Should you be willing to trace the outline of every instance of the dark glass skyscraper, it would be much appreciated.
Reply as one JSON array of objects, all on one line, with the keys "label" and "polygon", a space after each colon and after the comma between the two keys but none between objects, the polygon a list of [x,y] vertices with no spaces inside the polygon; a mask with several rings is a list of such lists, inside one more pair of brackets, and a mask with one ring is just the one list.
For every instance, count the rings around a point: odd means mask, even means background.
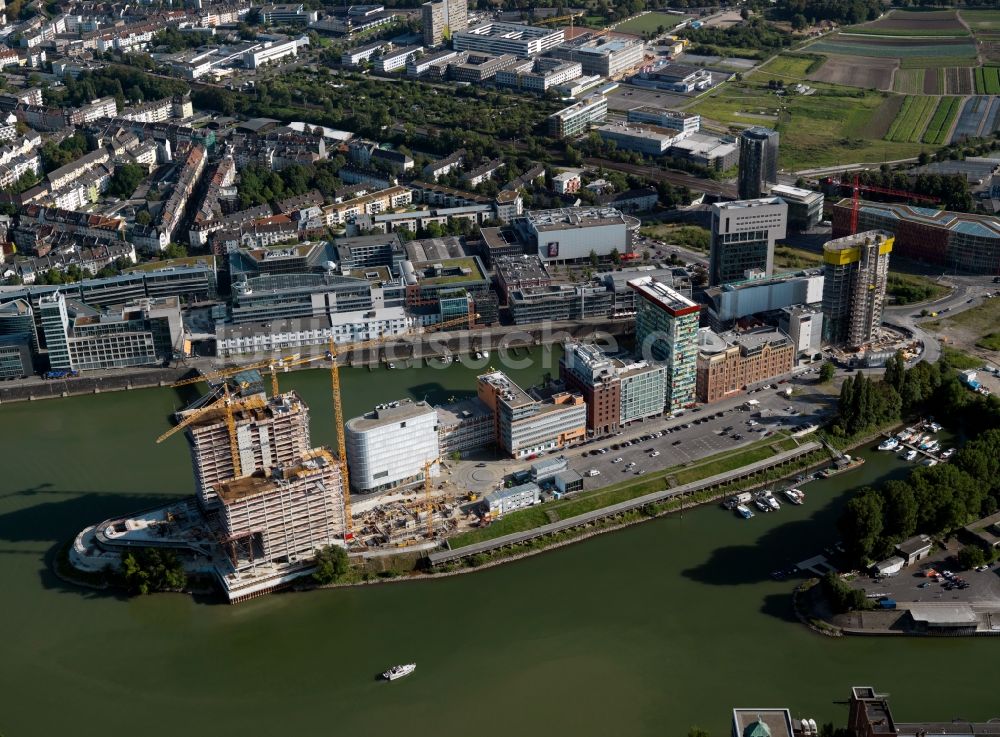
[{"label": "dark glass skyscraper", "polygon": [[738,194],[740,199],[755,199],[764,196],[770,186],[777,184],[779,140],[778,132],[767,128],[756,126],[745,130],[740,134],[739,147]]}]

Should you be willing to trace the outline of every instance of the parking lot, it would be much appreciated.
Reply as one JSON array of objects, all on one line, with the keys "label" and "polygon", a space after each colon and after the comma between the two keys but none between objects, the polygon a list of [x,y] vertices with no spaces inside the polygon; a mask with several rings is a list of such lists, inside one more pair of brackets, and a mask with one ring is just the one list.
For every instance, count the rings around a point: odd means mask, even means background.
[{"label": "parking lot", "polygon": [[[854,580],[853,585],[864,590],[869,595],[879,594],[900,602],[995,604],[1000,603],[1000,564],[993,564],[983,571],[969,570],[960,570],[955,562],[946,560],[955,550],[936,551],[930,558],[903,569],[896,575],[883,578],[878,582],[866,575]],[[947,571],[968,585],[964,588],[959,587],[941,575],[931,579],[926,575],[929,568],[941,574]]]},{"label": "parking lot", "polygon": [[[620,482],[627,477],[645,474],[688,463],[722,452],[735,450],[757,442],[781,430],[793,432],[806,426],[821,424],[821,414],[831,410],[834,395],[816,389],[814,372],[778,385],[769,384],[749,394],[741,395],[693,410],[674,418],[655,418],[634,423],[617,435],[600,438],[570,447],[556,454],[565,456],[571,468],[584,476],[584,489],[593,489]],[[530,466],[533,460],[517,461],[510,459],[487,461],[477,457],[447,464],[452,468],[451,483],[479,493],[489,492],[507,474]],[[744,405],[751,399],[760,403],[750,411]],[[794,390],[791,397],[785,397],[784,390],[790,387]],[[598,475],[588,476],[590,469],[598,471]],[[659,437],[648,437],[663,432]]]}]

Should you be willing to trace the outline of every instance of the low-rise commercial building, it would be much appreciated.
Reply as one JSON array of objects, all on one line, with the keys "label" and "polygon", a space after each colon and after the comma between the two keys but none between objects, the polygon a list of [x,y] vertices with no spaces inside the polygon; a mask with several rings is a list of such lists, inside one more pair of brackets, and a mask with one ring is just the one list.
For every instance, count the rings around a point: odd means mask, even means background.
[{"label": "low-rise commercial building", "polygon": [[429,463],[431,477],[439,475],[439,462],[438,420],[436,410],[426,403],[403,400],[378,405],[369,413],[349,420],[345,425],[345,439],[347,450],[350,484],[353,491],[367,493],[420,483],[424,480],[425,466]]},{"label": "low-rise commercial building", "polygon": [[693,133],[674,142],[669,151],[670,156],[686,160],[705,168],[720,171],[727,171],[737,166],[739,158],[739,150],[735,140],[730,137],[720,137],[699,133]]},{"label": "low-rise commercial building", "polygon": [[498,447],[513,458],[522,458],[563,447],[584,437],[586,433],[586,405],[581,395],[568,393],[558,393],[545,401],[534,398],[512,381],[502,372],[498,371],[478,376],[478,398],[493,411]]},{"label": "low-rise commercial building", "polygon": [[609,257],[614,250],[623,255],[632,252],[632,244],[639,225],[638,219],[626,215],[612,207],[570,207],[561,209],[527,211],[522,218],[515,219],[514,226],[524,243],[544,262],[560,262],[579,261],[591,258],[591,252],[600,257]]},{"label": "low-rise commercial building", "polygon": [[376,61],[376,67],[379,72],[384,73],[388,73],[403,70],[410,59],[423,51],[423,46],[408,46],[403,48],[388,50],[384,50],[381,55]]},{"label": "low-rise commercial building", "polygon": [[823,301],[824,279],[822,270],[814,269],[773,278],[747,281],[706,290],[706,306],[705,310],[707,322],[714,330],[721,331],[731,328],[734,322],[740,318],[802,304],[809,305],[818,305]]},{"label": "low-rise commercial building", "polygon": [[614,78],[641,65],[644,60],[644,44],[636,39],[606,38],[596,38],[578,37],[553,50],[550,54],[557,58],[579,63],[584,74],[600,76],[606,78]]},{"label": "low-rise commercial building", "polygon": [[516,67],[504,69],[497,72],[496,77],[496,85],[522,90],[543,93],[550,88],[581,76],[581,66],[578,62],[547,58],[534,59]]},{"label": "low-rise commercial building", "polygon": [[821,355],[823,313],[819,308],[805,305],[786,306],[780,310],[778,326],[781,331],[790,336],[798,358],[812,359]]},{"label": "low-rise commercial building", "polygon": [[502,304],[509,304],[511,290],[551,286],[552,278],[543,261],[536,256],[523,254],[515,256],[497,256],[493,261],[496,278],[498,295]]},{"label": "low-rise commercial building", "polygon": [[540,489],[537,484],[531,482],[497,490],[486,495],[483,499],[483,508],[491,519],[497,519],[510,512],[537,504],[540,500]]},{"label": "low-rise commercial building", "polygon": [[667,129],[654,126],[620,123],[611,123],[597,127],[597,132],[602,140],[614,142],[619,149],[632,151],[651,156],[660,156],[666,153],[681,134]]},{"label": "low-rise commercial building", "polygon": [[725,333],[718,335],[709,328],[698,330],[697,393],[699,402],[712,403],[740,393],[750,386],[790,373],[793,367],[796,353],[795,346],[789,336],[777,330],[767,329],[744,333]]},{"label": "low-rise commercial building", "polygon": [[637,86],[683,93],[688,93],[707,89],[713,85],[713,77],[711,71],[700,67],[695,67],[673,63],[667,63],[648,72],[642,72],[631,79],[631,83]]},{"label": "low-rise commercial building", "polygon": [[700,129],[701,118],[698,114],[683,112],[648,106],[641,106],[627,111],[627,120],[631,123],[645,123],[680,132],[686,135],[697,133]]}]

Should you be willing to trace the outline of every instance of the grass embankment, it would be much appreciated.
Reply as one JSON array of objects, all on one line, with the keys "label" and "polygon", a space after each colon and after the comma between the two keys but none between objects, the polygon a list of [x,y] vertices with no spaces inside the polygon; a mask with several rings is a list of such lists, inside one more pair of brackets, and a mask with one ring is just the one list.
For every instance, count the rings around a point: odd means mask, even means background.
[{"label": "grass embankment", "polygon": [[959,370],[972,369],[977,368],[982,364],[982,360],[978,359],[959,350],[948,346],[941,346],[942,355],[950,365]]},{"label": "grass embankment", "polygon": [[532,529],[555,521],[562,520],[665,489],[670,478],[678,485],[689,483],[763,460],[796,446],[795,440],[781,433],[742,448],[717,454],[696,462],[689,466],[675,466],[604,487],[508,514],[486,527],[460,534],[448,540],[453,549],[514,533]]},{"label": "grass embankment", "polygon": [[776,269],[800,269],[816,267],[822,264],[822,256],[818,253],[788,246],[779,246],[775,248],[774,261],[774,265]]}]

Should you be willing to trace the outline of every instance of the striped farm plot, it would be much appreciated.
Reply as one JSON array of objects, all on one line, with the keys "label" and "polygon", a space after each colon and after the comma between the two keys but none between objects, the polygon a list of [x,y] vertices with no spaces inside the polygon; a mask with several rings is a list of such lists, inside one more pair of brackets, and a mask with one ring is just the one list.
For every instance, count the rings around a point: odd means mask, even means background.
[{"label": "striped farm plot", "polygon": [[994,130],[1000,130],[1000,96],[990,96],[981,95],[968,98],[962,107],[960,115],[952,136],[952,141],[958,141],[967,138],[988,137]]},{"label": "striped farm plot", "polygon": [[975,92],[978,94],[984,94],[989,95],[1000,94],[1000,67],[992,66],[980,67],[975,70]]},{"label": "striped farm plot", "polygon": [[937,106],[938,98],[927,96],[907,96],[900,110],[885,136],[886,140],[894,142],[909,142],[913,143],[921,141],[922,137],[927,125]]},{"label": "striped farm plot", "polygon": [[927,125],[921,140],[925,143],[937,145],[944,143],[960,110],[962,97],[941,97],[930,121]]},{"label": "striped farm plot", "polygon": [[924,89],[924,85],[925,69],[896,69],[893,85],[893,90],[904,94],[917,95],[923,93]]}]

